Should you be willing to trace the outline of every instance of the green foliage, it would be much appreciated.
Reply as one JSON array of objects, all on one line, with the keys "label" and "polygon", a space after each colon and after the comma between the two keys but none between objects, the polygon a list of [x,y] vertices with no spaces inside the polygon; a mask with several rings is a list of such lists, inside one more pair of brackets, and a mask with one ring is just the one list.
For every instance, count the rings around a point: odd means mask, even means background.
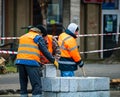
[{"label": "green foliage", "polygon": [[14,66],[14,62],[10,60],[10,62],[9,60],[7,64],[6,62],[6,69],[7,73],[13,72],[14,73],[18,72],[17,71],[17,68],[15,64]]},{"label": "green foliage", "polygon": [[9,73],[11,72],[16,73],[17,72],[17,68],[14,66],[6,66],[6,70],[8,74]]}]

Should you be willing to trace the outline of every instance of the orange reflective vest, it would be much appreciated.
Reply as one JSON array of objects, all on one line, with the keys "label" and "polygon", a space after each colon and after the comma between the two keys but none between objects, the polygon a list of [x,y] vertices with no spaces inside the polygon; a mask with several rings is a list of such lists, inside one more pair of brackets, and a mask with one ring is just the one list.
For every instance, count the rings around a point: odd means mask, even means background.
[{"label": "orange reflective vest", "polygon": [[48,51],[52,54],[53,53],[52,44],[52,35],[47,35],[48,39],[47,40],[48,45],[47,43],[48,49]]},{"label": "orange reflective vest", "polygon": [[40,63],[40,55],[41,53],[39,49],[37,44],[35,43],[33,39],[34,39],[37,34],[38,36],[38,34],[34,32],[30,32],[20,37],[19,44],[18,52],[17,57],[17,59],[22,59],[31,60],[35,60]]},{"label": "orange reflective vest", "polygon": [[[47,45],[48,51],[52,54],[53,53],[52,44],[52,35],[47,35],[47,39],[46,42],[47,40]],[[49,61],[42,53],[41,55],[41,63],[44,64],[49,63]]]},{"label": "orange reflective vest", "polygon": [[[81,60],[81,57],[77,47],[77,44],[76,39],[69,35],[65,33],[63,33],[59,36],[58,43],[60,47],[61,55],[62,58],[73,59],[75,63],[76,62],[77,62]],[[64,64],[68,62],[63,62]]]}]

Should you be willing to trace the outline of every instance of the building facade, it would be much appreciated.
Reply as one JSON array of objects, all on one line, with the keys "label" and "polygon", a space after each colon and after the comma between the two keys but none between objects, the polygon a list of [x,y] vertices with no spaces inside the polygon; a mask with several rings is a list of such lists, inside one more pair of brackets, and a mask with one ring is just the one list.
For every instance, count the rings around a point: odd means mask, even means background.
[{"label": "building facade", "polygon": [[[119,6],[119,0],[90,0],[92,2],[88,2],[88,0],[53,0],[49,0],[48,6],[47,17],[47,21],[46,19],[48,32],[51,33],[51,29],[52,29],[51,23],[55,22],[56,26],[57,26],[56,30],[55,35],[59,35],[62,31],[64,31],[63,27],[66,28],[69,23],[73,22],[79,25],[80,29],[80,35],[93,34],[102,34],[104,33],[106,17],[112,16],[112,19],[117,18],[116,22],[117,28],[115,26],[114,28],[117,33],[119,32],[119,22],[118,22],[120,17],[119,12],[120,14],[119,7],[118,5],[117,9],[113,9],[115,8],[108,9],[103,6],[103,3],[108,2],[114,1],[113,5],[117,3],[115,2],[117,1]],[[42,24],[42,20],[41,9],[37,0],[0,0],[0,21],[1,25],[0,28],[1,34],[0,32],[0,37],[18,37],[24,34],[26,30],[21,29],[21,27],[32,25]],[[80,52],[83,52],[82,57],[85,59],[99,59],[104,58],[110,56],[111,53],[101,52],[90,53],[87,51],[91,51],[100,50],[111,48],[116,46],[113,45],[118,41],[118,36],[113,36],[115,39],[112,46],[105,46],[111,44],[107,42],[106,37],[93,36],[81,37],[77,39]],[[18,40],[8,40],[10,41],[4,40],[0,40],[0,45],[2,45],[6,44],[10,42],[18,42]],[[114,16],[113,14],[111,15],[112,12],[114,12]],[[115,32],[110,32],[113,33]]]}]

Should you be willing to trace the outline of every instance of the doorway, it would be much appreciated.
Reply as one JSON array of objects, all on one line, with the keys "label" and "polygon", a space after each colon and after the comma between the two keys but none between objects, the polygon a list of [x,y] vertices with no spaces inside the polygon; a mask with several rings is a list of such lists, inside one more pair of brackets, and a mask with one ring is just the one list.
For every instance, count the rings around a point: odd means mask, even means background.
[{"label": "doorway", "polygon": [[[114,48],[115,48],[118,42],[118,38],[119,34],[118,36],[119,30],[119,14],[118,13],[114,11],[114,12],[109,11],[105,12],[107,11],[103,11],[102,16],[102,34],[104,34],[102,38],[101,36],[102,40],[101,38],[102,42],[101,41],[102,45],[102,50],[103,48],[102,57],[102,58],[106,58],[110,57],[113,52],[113,50],[108,50]],[[106,50],[108,51],[103,51],[105,50]]]}]

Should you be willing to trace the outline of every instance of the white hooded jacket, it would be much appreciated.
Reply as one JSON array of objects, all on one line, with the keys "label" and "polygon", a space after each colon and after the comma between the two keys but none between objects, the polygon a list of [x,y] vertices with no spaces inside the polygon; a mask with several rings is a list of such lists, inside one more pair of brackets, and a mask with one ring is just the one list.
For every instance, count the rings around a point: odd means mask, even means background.
[{"label": "white hooded jacket", "polygon": [[68,30],[69,30],[74,34],[76,30],[78,27],[78,25],[74,23],[72,23],[68,25]]}]

